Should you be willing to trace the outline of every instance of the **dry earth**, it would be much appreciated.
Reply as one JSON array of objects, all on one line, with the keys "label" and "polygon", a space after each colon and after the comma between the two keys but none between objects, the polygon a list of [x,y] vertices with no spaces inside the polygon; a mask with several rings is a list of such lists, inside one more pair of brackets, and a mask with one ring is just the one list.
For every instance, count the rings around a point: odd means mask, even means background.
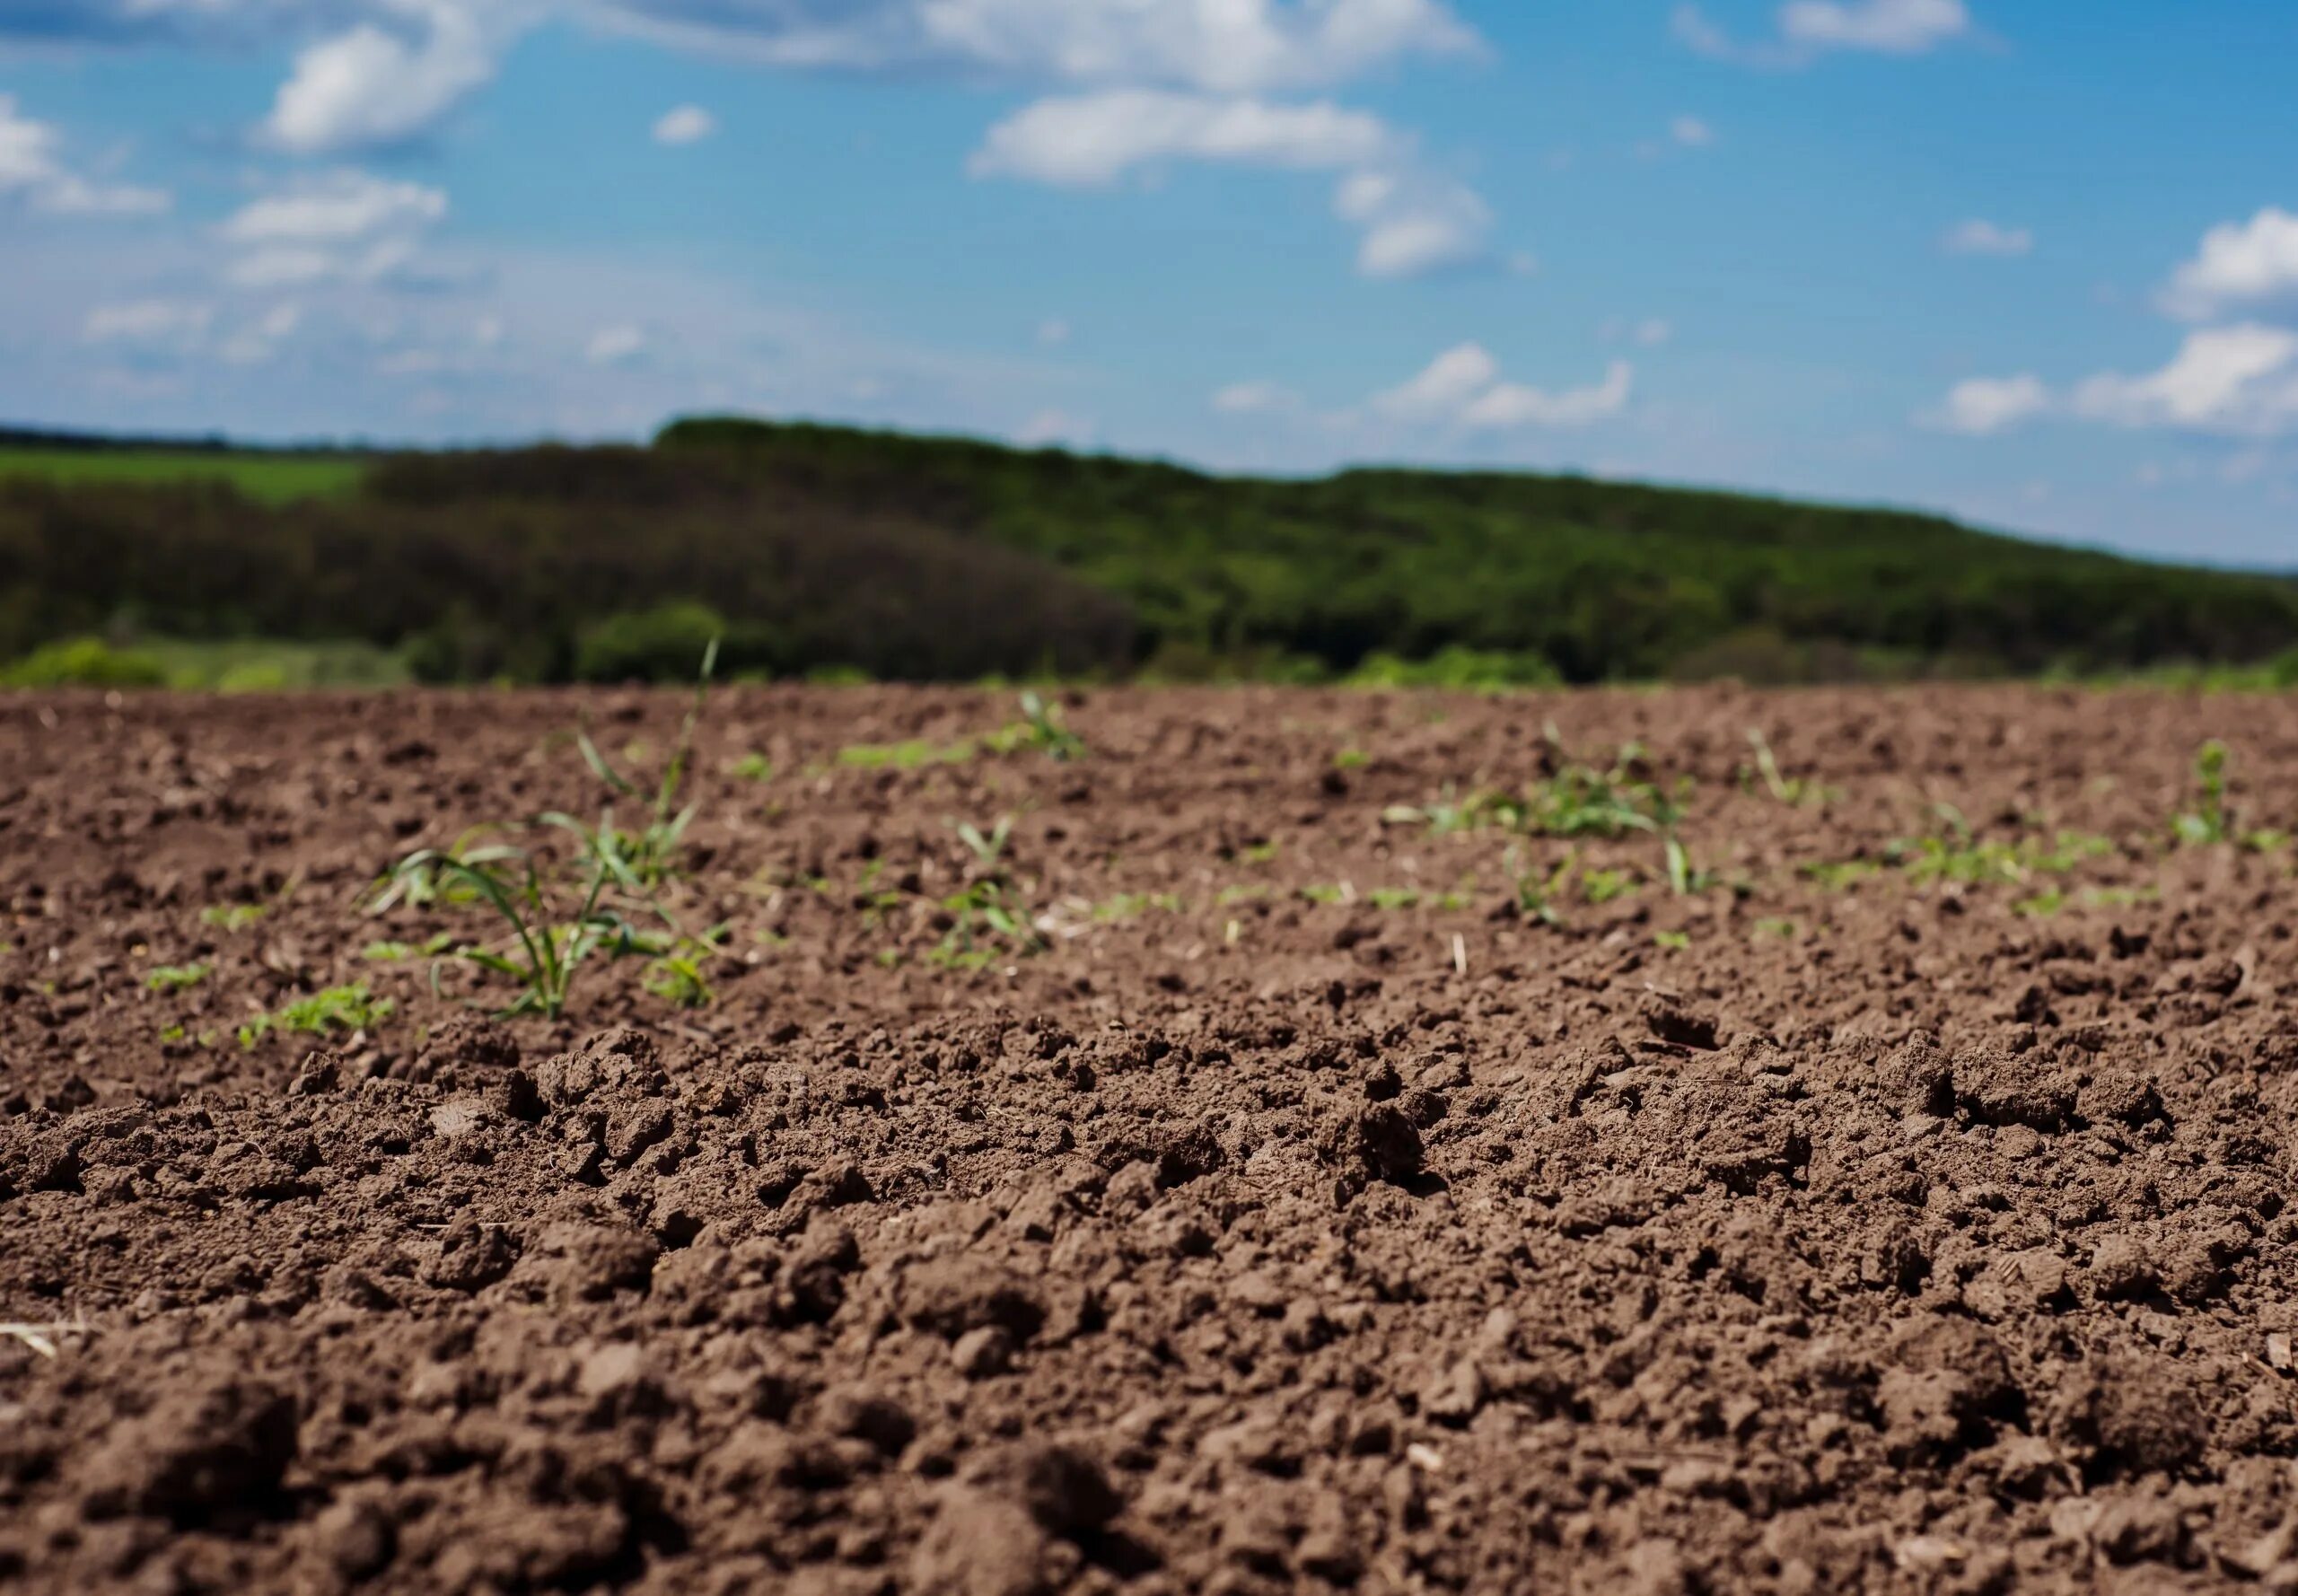
[{"label": "dry earth", "polygon": [[[360,1592],[2005,1591],[2298,1589],[2298,1215],[2287,1211],[2298,1090],[2293,854],[2265,832],[2298,823],[2298,701],[1998,689],[1467,698],[1253,691],[1073,696],[1082,761],[978,741],[1014,715],[1010,697],[960,690],[774,689],[721,692],[705,715],[691,792],[701,806],[665,899],[688,926],[725,925],[697,1007],[638,958],[582,970],[564,1020],[482,1018],[512,990],[374,943],[496,934],[471,906],[360,907],[393,859],[479,824],[601,802],[568,730],[661,759],[682,708],[676,694],[0,700],[0,1317],[23,1326],[0,1340],[0,1587],[43,1592]],[[1697,780],[1681,829],[1696,892],[1671,890],[1661,839],[1434,826],[1399,812],[1554,781],[1635,740],[1629,779]],[[2210,736],[2232,748],[2231,838],[2173,844]],[[392,1010],[320,1035],[250,1022],[356,980]],[[907,768],[841,750],[917,740],[951,758]],[[1778,789],[1752,770],[1751,728],[1777,753]]]}]

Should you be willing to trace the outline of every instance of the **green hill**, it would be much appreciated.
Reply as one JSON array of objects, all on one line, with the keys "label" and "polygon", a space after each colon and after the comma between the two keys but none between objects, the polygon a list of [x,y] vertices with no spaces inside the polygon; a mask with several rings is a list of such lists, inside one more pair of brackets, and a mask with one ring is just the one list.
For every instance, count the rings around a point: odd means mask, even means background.
[{"label": "green hill", "polygon": [[[0,449],[0,659],[85,634],[357,642],[398,650],[421,676],[534,679],[684,674],[702,636],[723,634],[731,668],[780,673],[851,666],[881,676],[952,678],[1001,672],[1419,676],[1582,681],[1735,674],[1759,680],[2134,671],[2171,664],[2250,665],[2298,648],[2298,583],[2286,578],[2161,565],[1980,532],[1934,516],[1539,475],[1361,469],[1311,481],[1226,478],[1162,463],[806,425],[697,418],[668,427],[654,445],[376,455],[178,451],[180,480],[140,464],[165,450],[113,451],[136,471],[27,469],[42,451]],[[314,469],[302,489],[263,493],[265,463]]]}]

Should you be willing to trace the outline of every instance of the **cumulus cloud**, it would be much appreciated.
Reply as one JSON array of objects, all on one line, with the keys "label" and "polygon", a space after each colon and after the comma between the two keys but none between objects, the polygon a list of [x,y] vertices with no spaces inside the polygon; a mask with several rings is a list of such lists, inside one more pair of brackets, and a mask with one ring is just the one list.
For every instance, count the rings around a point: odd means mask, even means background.
[{"label": "cumulus cloud", "polygon": [[2132,429],[2159,429],[2260,439],[2298,433],[2298,332],[2254,323],[2191,331],[2168,363],[2153,372],[2133,374],[2101,373],[2056,393],[2034,375],[1967,380],[1952,390],[1941,408],[1926,419],[1934,425],[1971,434],[1992,434],[2044,414]]},{"label": "cumulus cloud", "polygon": [[1781,35],[1788,41],[1823,49],[1840,48],[1899,54],[1920,54],[1969,33],[1972,23],[1964,0],[1793,0],[1777,13]]},{"label": "cumulus cloud", "polygon": [[1972,218],[1957,224],[1943,236],[1941,246],[1947,253],[1968,256],[2022,257],[2032,251],[2033,234],[2029,229],[2003,226],[1985,219]]},{"label": "cumulus cloud", "polygon": [[1177,159],[1306,169],[1352,167],[1383,156],[1396,142],[1380,118],[1320,101],[1295,106],[1154,90],[1123,90],[1039,101],[992,127],[968,164],[975,176],[1005,176],[1064,186],[1104,186],[1141,165]]},{"label": "cumulus cloud", "polygon": [[1139,169],[1181,160],[1288,170],[1343,171],[1334,201],[1336,214],[1359,230],[1358,268],[1374,277],[1406,277],[1480,256],[1492,217],[1483,200],[1466,186],[1417,162],[1411,142],[1377,117],[1326,101],[1290,104],[1142,88],[1040,100],[992,127],[968,164],[973,176],[1013,178],[1065,187],[1104,187]]},{"label": "cumulus cloud", "polygon": [[2266,206],[2246,223],[2226,223],[2206,232],[2195,256],[2178,267],[2161,298],[2165,311],[2182,319],[2202,320],[2234,309],[2298,298],[2298,215],[2276,206]]},{"label": "cumulus cloud", "polygon": [[87,314],[83,325],[83,336],[91,343],[181,346],[197,342],[214,319],[214,308],[205,304],[152,299],[95,307]]},{"label": "cumulus cloud", "polygon": [[1700,54],[1745,66],[1776,69],[1799,67],[1830,51],[1856,51],[1908,56],[1924,54],[1970,34],[1975,27],[1965,0],[1790,0],[1775,13],[1776,37],[1751,42],[1736,41],[1694,4],[1680,4],[1672,14],[1671,29],[1679,42]]},{"label": "cumulus cloud", "polygon": [[1269,380],[1251,380],[1226,385],[1215,392],[1210,400],[1212,408],[1218,414],[1234,416],[1288,414],[1302,409],[1303,401],[1295,391]]},{"label": "cumulus cloud", "polygon": [[1526,427],[1584,425],[1618,415],[1625,409],[1632,391],[1633,368],[1627,361],[1613,361],[1600,382],[1581,388],[1552,391],[1502,380],[1500,363],[1480,345],[1469,341],[1444,351],[1407,382],[1374,397],[1371,407],[1375,413],[1398,421],[1417,424],[1442,424],[1478,429],[1510,430]]},{"label": "cumulus cloud", "polygon": [[168,210],[172,197],[162,190],[100,182],[69,168],[63,160],[64,136],[51,125],[36,120],[20,111],[13,95],[0,94],[0,201],[17,200],[39,211],[68,215],[146,215]]},{"label": "cumulus cloud", "polygon": [[637,357],[646,348],[646,340],[642,329],[631,325],[617,325],[601,329],[592,335],[585,347],[585,358],[591,364],[607,366],[625,364]]},{"label": "cumulus cloud", "polygon": [[1013,434],[1015,443],[1028,448],[1041,448],[1059,445],[1075,447],[1090,444],[1096,434],[1092,421],[1058,409],[1048,408],[1033,413]]},{"label": "cumulus cloud", "polygon": [[1336,213],[1362,230],[1357,258],[1358,267],[1365,276],[1381,278],[1408,277],[1481,258],[1493,216],[1480,195],[1444,174],[1408,168],[1355,172],[1341,184],[1335,199]]},{"label": "cumulus cloud", "polygon": [[2127,427],[2169,427],[2241,436],[2270,436],[2298,429],[2298,332],[2254,323],[2192,331],[2171,361],[2156,372],[2133,376],[2108,373],[2091,378],[2076,386],[2070,403],[2075,415]]},{"label": "cumulus cloud", "polygon": [[2024,373],[2004,378],[1973,378],[1956,384],[1949,392],[1939,409],[1928,418],[1930,425],[1941,429],[1969,435],[1986,435],[2000,431],[2048,410],[2052,401],[2046,385],[2035,375]]},{"label": "cumulus cloud", "polygon": [[[268,141],[294,153],[323,153],[398,143],[422,134],[493,76],[497,46],[478,7],[457,0],[382,0],[376,20],[364,20],[301,51],[261,130]],[[513,22],[507,7],[497,26]]]},{"label": "cumulus cloud", "polygon": [[305,179],[248,203],[220,224],[219,236],[241,250],[226,273],[233,285],[253,289],[291,288],[329,281],[374,281],[390,274],[410,259],[423,233],[448,212],[448,197],[440,190],[410,181],[384,180],[358,171],[344,170]]},{"label": "cumulus cloud", "polygon": [[653,125],[651,134],[655,143],[668,146],[681,146],[699,142],[712,136],[716,130],[716,119],[711,112],[700,106],[687,104],[674,108],[662,116]]},{"label": "cumulus cloud", "polygon": [[618,0],[605,9],[621,21],[662,35],[784,66],[945,72],[1031,83],[1164,86],[1233,95],[1313,88],[1344,82],[1403,56],[1460,54],[1478,48],[1478,36],[1439,0]]}]

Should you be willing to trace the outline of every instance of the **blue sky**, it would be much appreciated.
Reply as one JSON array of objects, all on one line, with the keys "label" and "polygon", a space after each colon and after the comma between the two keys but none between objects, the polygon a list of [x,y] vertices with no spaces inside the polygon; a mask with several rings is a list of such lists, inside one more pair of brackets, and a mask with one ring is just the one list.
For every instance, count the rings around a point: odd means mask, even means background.
[{"label": "blue sky", "polygon": [[640,435],[676,413],[731,408],[1163,454],[1219,468],[1300,472],[1364,459],[1561,469],[1942,508],[1992,526],[2162,555],[2298,567],[2298,6],[2249,0],[12,0],[0,30],[0,418],[52,425],[425,442]]}]

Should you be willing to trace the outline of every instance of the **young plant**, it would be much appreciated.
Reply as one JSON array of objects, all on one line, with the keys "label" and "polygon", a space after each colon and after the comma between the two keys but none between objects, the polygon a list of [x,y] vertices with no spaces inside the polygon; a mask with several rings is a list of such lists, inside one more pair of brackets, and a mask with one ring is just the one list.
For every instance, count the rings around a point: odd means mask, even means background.
[{"label": "young plant", "polygon": [[259,904],[233,903],[215,905],[202,909],[199,917],[202,925],[231,933],[237,933],[259,922],[268,911],[266,906]]},{"label": "young plant", "polygon": [[[543,822],[573,831],[581,840],[581,875],[572,883],[539,864],[527,850],[508,845],[417,851],[396,867],[374,905],[379,912],[399,900],[401,887],[418,881],[452,888],[453,899],[485,907],[503,923],[506,936],[495,946],[469,943],[449,948],[434,960],[433,989],[441,990],[443,969],[455,961],[513,981],[522,991],[498,1013],[506,1018],[534,1013],[554,1018],[563,1015],[576,976],[591,959],[642,957],[657,961],[695,958],[689,939],[623,856],[608,824],[592,830],[559,814]],[[706,992],[697,966],[694,988]]]},{"label": "young plant", "polygon": [[[638,882],[652,888],[681,873],[685,832],[698,810],[698,802],[678,807],[678,797],[690,765],[694,736],[715,671],[719,644],[714,639],[706,648],[694,693],[684,715],[672,751],[653,785],[653,803],[648,821],[637,833],[618,833],[612,828],[610,809],[596,836],[611,843]],[[615,768],[584,728],[577,731],[576,741],[586,765],[614,794],[626,797],[643,796],[641,785]]]},{"label": "young plant", "polygon": [[242,1049],[253,1048],[261,1039],[274,1030],[317,1034],[337,1030],[357,1032],[375,1029],[396,1010],[392,999],[375,997],[364,980],[320,991],[286,1004],[273,1013],[259,1015],[239,1028],[238,1039]]},{"label": "young plant", "polygon": [[1003,754],[1026,750],[1039,750],[1056,761],[1067,762],[1084,758],[1089,751],[1083,739],[1066,726],[1058,705],[1032,691],[1022,692],[1018,702],[1023,719],[990,734],[985,741],[993,752]]},{"label": "young plant", "polygon": [[[1789,778],[1783,775],[1768,741],[1759,729],[1750,727],[1747,736],[1755,758],[1752,775],[1776,802],[1793,807],[1822,804],[1839,792],[1803,778]],[[1754,784],[1748,767],[1741,768],[1741,785],[1751,789]]]},{"label": "young plant", "polygon": [[1003,959],[1040,952],[1046,944],[1035,924],[1022,890],[1003,862],[1012,836],[1012,818],[1004,815],[987,835],[971,823],[960,822],[955,829],[960,839],[975,861],[979,873],[961,890],[942,900],[952,923],[938,945],[927,954],[929,961],[946,968],[981,969]]},{"label": "young plant", "polygon": [[181,992],[197,986],[207,977],[211,970],[210,964],[201,962],[180,966],[157,966],[148,973],[145,979],[146,988],[154,992],[171,994]]},{"label": "young plant", "polygon": [[2195,758],[2194,773],[2200,801],[2195,810],[2178,813],[2173,819],[2172,830],[2179,842],[2186,846],[2207,846],[2225,842],[2232,833],[2232,826],[2226,801],[2226,782],[2229,751],[2223,741],[2214,739],[2204,743]]},{"label": "young plant", "polygon": [[1505,856],[1505,868],[1513,883],[1513,908],[1521,918],[1536,921],[1554,928],[1562,928],[1566,922],[1557,904],[1578,862],[1577,851],[1571,852],[1552,870],[1544,873],[1522,864],[1518,850],[1512,846]]}]

